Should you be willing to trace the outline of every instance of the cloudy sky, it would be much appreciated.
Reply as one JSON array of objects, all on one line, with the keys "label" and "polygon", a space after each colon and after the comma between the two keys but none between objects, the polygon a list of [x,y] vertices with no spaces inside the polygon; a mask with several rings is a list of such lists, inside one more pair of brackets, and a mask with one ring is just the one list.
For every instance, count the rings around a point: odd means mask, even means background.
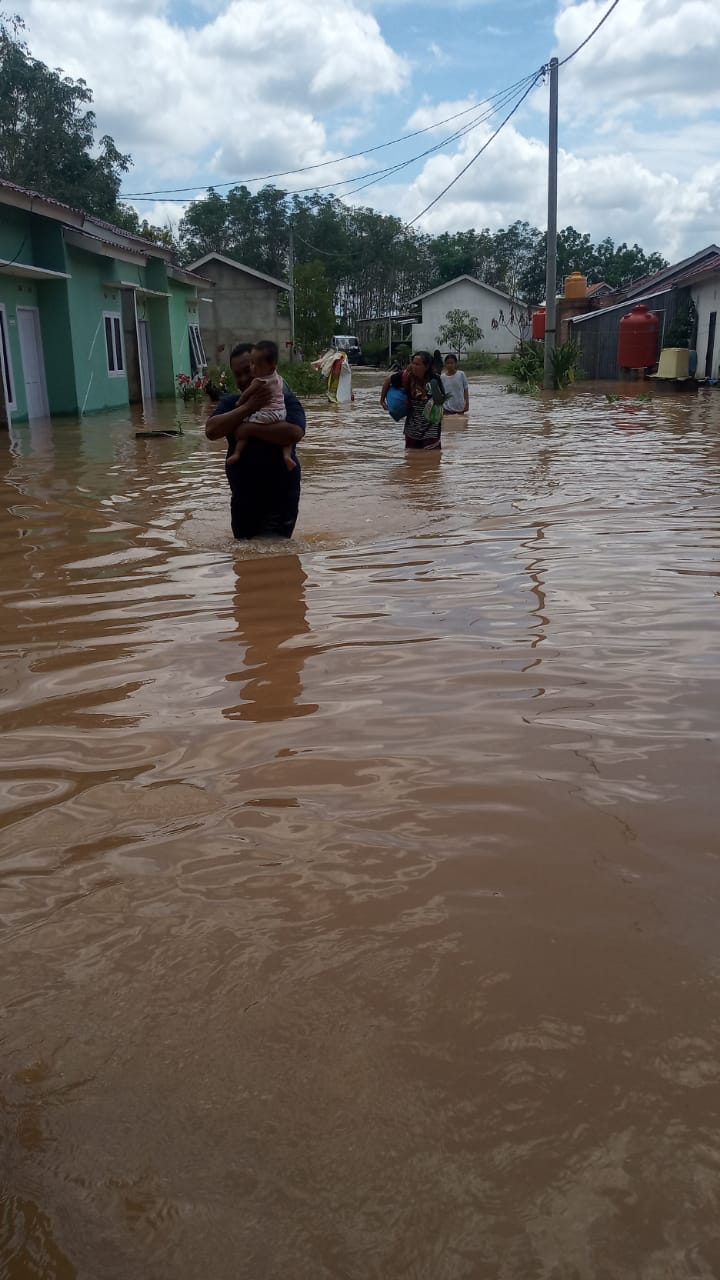
[{"label": "cloudy sky", "polygon": [[[227,184],[331,160],[333,164],[276,183],[293,189],[332,183],[339,194],[363,185],[363,176],[437,148],[385,180],[370,179],[354,199],[411,220],[460,171],[513,103],[452,141],[450,134],[477,119],[481,108],[393,147],[368,153],[367,149],[487,101],[558,54],[562,58],[586,36],[609,6],[610,0],[379,0],[348,0],[335,6],[312,0],[14,0],[10,7],[24,17],[33,54],[92,86],[100,131],[109,133],[135,160],[124,186],[127,193]],[[720,238],[720,0],[622,0],[594,40],[561,73],[559,225],[571,224],[598,239],[608,235],[678,258]],[[543,226],[545,218],[547,87],[538,86],[479,160],[418,225],[431,232],[486,226],[495,229],[518,218]],[[192,191],[130,200],[153,221],[176,223]],[[340,157],[364,150],[367,154],[338,162]]]}]

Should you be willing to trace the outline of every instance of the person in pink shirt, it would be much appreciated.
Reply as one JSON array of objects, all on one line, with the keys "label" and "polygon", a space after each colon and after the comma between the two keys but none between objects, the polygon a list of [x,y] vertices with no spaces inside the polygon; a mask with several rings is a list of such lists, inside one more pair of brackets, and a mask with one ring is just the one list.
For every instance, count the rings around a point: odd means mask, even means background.
[{"label": "person in pink shirt", "polygon": [[[253,380],[238,401],[238,407],[248,400],[262,385],[271,391],[271,398],[267,405],[254,413],[248,418],[248,422],[270,423],[284,421],[286,417],[283,381],[277,371],[277,366],[279,353],[277,344],[270,340],[261,340],[254,345],[251,352],[251,369]],[[234,451],[226,458],[226,465],[236,463],[240,458],[247,441],[236,437]],[[292,455],[292,445],[281,447],[285,464],[288,470],[294,470],[297,465]]]}]

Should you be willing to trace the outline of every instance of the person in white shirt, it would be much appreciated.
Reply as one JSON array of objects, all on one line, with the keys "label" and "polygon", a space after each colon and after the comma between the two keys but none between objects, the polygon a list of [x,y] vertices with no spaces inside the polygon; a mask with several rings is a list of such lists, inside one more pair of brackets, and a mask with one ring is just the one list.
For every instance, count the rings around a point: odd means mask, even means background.
[{"label": "person in white shirt", "polygon": [[465,373],[458,369],[457,356],[450,354],[445,357],[444,370],[441,379],[443,388],[447,396],[444,406],[444,414],[467,414],[469,409],[469,390],[468,383]]}]

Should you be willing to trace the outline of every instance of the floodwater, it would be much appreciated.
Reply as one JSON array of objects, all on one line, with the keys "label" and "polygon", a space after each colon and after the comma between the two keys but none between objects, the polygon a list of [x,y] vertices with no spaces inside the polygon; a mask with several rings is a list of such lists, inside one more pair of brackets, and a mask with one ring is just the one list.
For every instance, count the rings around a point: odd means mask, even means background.
[{"label": "floodwater", "polygon": [[291,546],[232,544],[220,447],[207,443],[191,410],[182,437],[139,440],[121,415],[19,428],[0,440],[3,670],[0,709],[0,920],[1,924],[0,1275],[5,1280],[682,1280],[720,1276],[720,830],[719,689],[720,391],[641,400],[632,386],[611,404],[600,387],[581,386],[563,397],[510,397],[493,377],[474,384],[470,423],[447,424],[443,456],[403,455],[399,428],[377,410],[377,388],[366,375],[353,407],[311,410],[301,523]]}]

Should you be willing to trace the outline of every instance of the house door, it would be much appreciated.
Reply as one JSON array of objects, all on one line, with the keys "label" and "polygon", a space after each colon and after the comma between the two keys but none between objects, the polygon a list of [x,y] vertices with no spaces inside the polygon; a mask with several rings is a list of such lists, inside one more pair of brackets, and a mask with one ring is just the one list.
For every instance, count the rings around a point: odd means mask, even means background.
[{"label": "house door", "polygon": [[149,320],[138,320],[137,325],[140,368],[143,402],[155,399],[155,385],[152,355],[151,338]]},{"label": "house door", "polygon": [[40,325],[39,310],[34,307],[17,307],[18,331],[24,378],[28,420],[34,420],[49,417],[49,411]]},{"label": "house door", "polygon": [[714,311],[709,314],[708,339],[705,367],[705,377],[708,378],[712,377],[712,373],[714,354],[717,312]]}]

